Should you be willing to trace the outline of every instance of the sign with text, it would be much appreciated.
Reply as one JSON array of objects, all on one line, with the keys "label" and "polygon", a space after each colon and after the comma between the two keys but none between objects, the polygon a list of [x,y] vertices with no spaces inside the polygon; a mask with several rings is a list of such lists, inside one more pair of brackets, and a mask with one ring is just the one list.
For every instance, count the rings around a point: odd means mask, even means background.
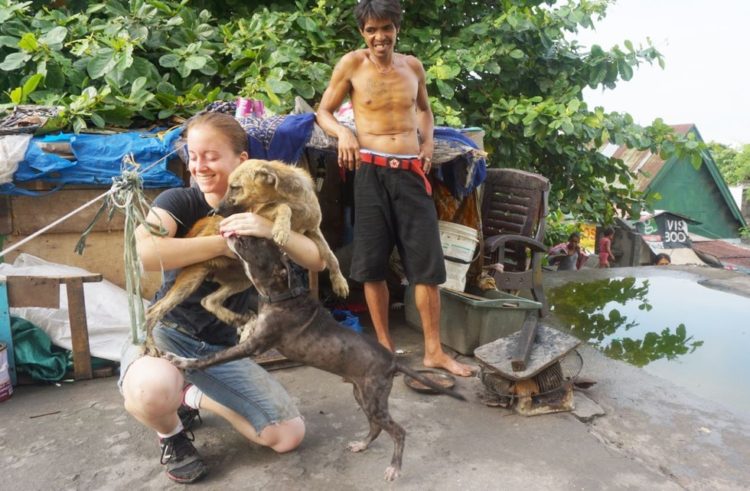
[{"label": "sign with text", "polygon": [[688,232],[688,223],[699,223],[691,219],[668,212],[661,212],[656,214],[645,217],[639,222],[638,228],[644,240],[654,246],[662,248],[680,248],[691,247],[691,241]]}]

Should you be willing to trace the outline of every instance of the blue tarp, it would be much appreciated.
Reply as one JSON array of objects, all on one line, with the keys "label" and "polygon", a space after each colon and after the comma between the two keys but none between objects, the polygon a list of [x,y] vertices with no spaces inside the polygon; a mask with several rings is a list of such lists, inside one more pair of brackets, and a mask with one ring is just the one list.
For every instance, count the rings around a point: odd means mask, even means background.
[{"label": "blue tarp", "polygon": [[[121,175],[124,157],[129,154],[133,154],[133,159],[145,169],[149,169],[142,174],[144,188],[177,187],[183,185],[182,179],[166,169],[168,158],[151,167],[156,162],[168,155],[173,149],[173,145],[182,132],[181,127],[163,134],[152,132],[129,132],[112,135],[74,134],[65,134],[49,135],[32,139],[24,157],[14,175],[13,182],[0,186],[0,194],[36,195],[40,193],[19,188],[15,184],[32,181],[41,181],[62,187],[67,184],[100,185],[108,186],[112,184],[112,178]],[[42,151],[37,142],[69,142],[75,157],[73,161]]]}]

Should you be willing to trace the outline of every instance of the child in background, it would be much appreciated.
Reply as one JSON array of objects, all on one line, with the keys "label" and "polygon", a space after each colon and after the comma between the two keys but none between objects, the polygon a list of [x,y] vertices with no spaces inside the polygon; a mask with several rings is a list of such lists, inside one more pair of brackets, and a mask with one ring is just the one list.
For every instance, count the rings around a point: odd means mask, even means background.
[{"label": "child in background", "polygon": [[607,226],[603,232],[603,236],[600,240],[598,255],[599,257],[599,261],[598,268],[609,268],[610,266],[609,260],[613,257],[612,253],[611,248],[612,239],[614,235],[614,228]]},{"label": "child in background", "polygon": [[664,253],[660,253],[655,256],[654,264],[659,266],[666,265],[670,265],[671,263],[671,258],[668,254]]},{"label": "child in background", "polygon": [[574,232],[569,235],[568,242],[559,244],[551,248],[548,253],[549,263],[552,266],[557,265],[557,271],[572,270],[579,270],[589,257],[580,247],[580,241],[581,237],[579,232]]}]

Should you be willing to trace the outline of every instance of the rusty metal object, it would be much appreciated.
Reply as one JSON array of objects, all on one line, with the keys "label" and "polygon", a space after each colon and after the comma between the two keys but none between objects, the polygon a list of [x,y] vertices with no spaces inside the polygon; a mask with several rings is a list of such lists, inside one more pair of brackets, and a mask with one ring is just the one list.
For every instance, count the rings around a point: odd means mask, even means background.
[{"label": "rusty metal object", "polygon": [[[527,416],[573,410],[573,384],[583,364],[580,354],[574,349],[580,342],[576,338],[541,324],[537,324],[535,342],[531,342],[528,366],[523,372],[514,371],[512,365],[512,357],[518,346],[518,341],[522,335],[521,331],[475,349],[475,355],[480,365],[480,378],[485,388],[484,401],[486,405],[512,408],[520,414]],[[576,360],[577,368],[573,366],[572,360]]]}]

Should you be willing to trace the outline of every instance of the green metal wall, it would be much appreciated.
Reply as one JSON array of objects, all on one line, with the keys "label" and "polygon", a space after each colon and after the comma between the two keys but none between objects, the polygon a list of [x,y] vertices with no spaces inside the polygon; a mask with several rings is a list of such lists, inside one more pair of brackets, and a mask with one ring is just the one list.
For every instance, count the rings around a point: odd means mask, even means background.
[{"label": "green metal wall", "polygon": [[698,225],[690,225],[689,231],[709,238],[735,238],[739,237],[738,229],[741,225],[731,212],[718,186],[710,173],[705,162],[697,170],[687,161],[669,161],[664,165],[657,179],[654,179],[648,189],[648,197],[658,192],[661,196],[661,200],[652,202],[653,209],[662,209],[685,215],[702,223]]}]

